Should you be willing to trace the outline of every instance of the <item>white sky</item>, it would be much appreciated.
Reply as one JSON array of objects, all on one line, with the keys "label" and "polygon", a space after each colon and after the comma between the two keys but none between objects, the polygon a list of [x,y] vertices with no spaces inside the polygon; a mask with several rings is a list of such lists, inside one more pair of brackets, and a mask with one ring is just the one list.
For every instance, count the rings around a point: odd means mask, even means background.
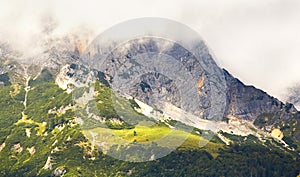
[{"label": "white sky", "polygon": [[94,0],[90,1],[86,0],[29,0],[25,1],[21,0],[0,0],[0,41],[8,41],[26,50],[30,44],[32,36],[40,31],[41,21],[42,17],[51,15],[58,21],[59,25],[57,30],[63,33],[71,30],[79,26],[86,26],[93,29],[96,35],[97,34],[117,23],[134,18],[145,17],[160,17],[172,19],[185,24],[197,31],[202,36],[213,52],[220,66],[225,68],[235,76],[246,84],[250,84],[262,89],[274,96],[283,99],[286,88],[291,86],[300,81],[300,0],[179,0]]}]

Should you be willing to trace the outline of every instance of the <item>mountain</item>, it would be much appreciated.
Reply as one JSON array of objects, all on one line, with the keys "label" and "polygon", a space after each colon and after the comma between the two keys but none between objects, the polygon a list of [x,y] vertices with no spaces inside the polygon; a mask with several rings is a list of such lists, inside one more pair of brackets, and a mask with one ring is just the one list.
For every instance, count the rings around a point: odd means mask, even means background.
[{"label": "mountain", "polygon": [[[213,58],[204,42],[200,43],[199,56],[203,59],[200,63],[193,54],[177,43],[155,38],[147,38],[130,41],[125,48],[117,48],[103,61],[101,57],[105,51],[93,50],[94,58],[88,63],[76,45],[68,45],[72,38],[65,37],[46,44],[40,54],[35,54],[33,62],[21,63],[23,56],[7,44],[0,45],[0,101],[0,172],[1,176],[297,176],[300,170],[299,145],[300,138],[299,113],[292,104],[285,104],[253,86],[246,86],[227,71],[213,63]],[[158,63],[146,63],[156,58],[155,53],[162,54]]]},{"label": "mountain", "polygon": [[[115,92],[129,95],[151,106],[156,109],[166,112],[167,106],[164,106],[166,102],[185,111],[197,116],[193,118],[189,119],[191,125],[198,128],[202,128],[197,121],[201,119],[215,120],[219,121],[225,117],[226,119],[239,120],[248,124],[248,130],[241,132],[239,127],[235,125],[230,131],[227,127],[220,130],[228,132],[238,132],[238,134],[255,134],[263,128],[262,135],[266,132],[272,134],[272,130],[278,131],[291,138],[297,142],[300,133],[298,129],[299,125],[299,114],[295,107],[289,103],[285,104],[277,99],[269,95],[265,92],[252,86],[247,86],[233,76],[227,71],[218,67],[214,62],[209,50],[203,41],[195,44],[196,48],[193,53],[184,48],[180,43],[176,43],[163,39],[151,37],[144,37],[144,38],[127,41],[125,45],[118,46],[103,60],[103,56],[110,46],[98,46],[96,43],[89,47],[101,49],[98,53],[93,50],[94,56],[89,58],[93,62],[91,65],[97,65],[94,69],[102,71],[107,77],[111,79],[110,83]],[[259,129],[255,131],[249,131],[250,127]],[[181,122],[187,124],[187,122],[180,119]]]},{"label": "mountain", "polygon": [[228,108],[226,112],[227,116],[232,116],[243,119],[253,122],[256,127],[263,129],[266,131],[271,131],[274,129],[279,129],[285,131],[284,135],[290,136],[297,141],[299,141],[299,131],[297,130],[299,126],[299,113],[296,108],[292,104],[288,103],[285,104],[277,99],[269,95],[265,92],[252,86],[247,86],[237,79],[232,76],[228,71],[224,70],[225,75],[228,88],[227,94],[228,104]]},{"label": "mountain", "polygon": [[267,93],[252,86],[247,86],[237,79],[232,76],[229,72],[224,69],[226,80],[228,86],[228,90],[227,94],[228,98],[228,108],[227,113],[240,118],[253,121],[263,113],[274,112],[278,113],[278,118],[271,123],[279,121],[282,119],[286,119],[290,118],[290,115],[297,113],[296,109],[293,105],[289,104],[285,104],[277,99],[267,94]]}]

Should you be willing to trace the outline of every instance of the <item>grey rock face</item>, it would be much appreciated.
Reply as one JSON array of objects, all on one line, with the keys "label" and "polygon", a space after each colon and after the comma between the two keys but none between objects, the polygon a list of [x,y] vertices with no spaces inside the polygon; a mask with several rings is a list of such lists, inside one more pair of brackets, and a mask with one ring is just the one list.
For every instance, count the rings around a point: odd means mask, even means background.
[{"label": "grey rock face", "polygon": [[200,117],[208,119],[221,119],[225,110],[226,100],[226,86],[224,74],[220,68],[215,64],[204,43],[201,41],[196,45],[193,53],[179,44],[175,42],[153,37],[145,37],[145,38],[128,41],[124,44],[116,47],[107,55],[102,55],[98,53],[91,59],[95,64],[102,63],[97,69],[103,72],[112,79],[111,86],[114,91],[123,94],[128,94],[158,109],[162,110],[166,102],[170,103],[186,111],[194,114]]},{"label": "grey rock face", "polygon": [[[204,42],[199,42],[197,51],[192,53],[177,43],[160,39],[152,38],[143,38],[129,41],[124,45],[105,48],[111,52],[96,53],[91,59],[96,64],[101,63],[96,69],[102,71],[107,76],[112,79],[110,83],[112,88],[121,94],[128,94],[158,109],[163,110],[163,102],[168,102],[186,111],[203,118],[210,118],[211,115],[218,116],[219,120],[224,116],[231,115],[246,120],[253,121],[262,114],[268,113],[272,114],[269,125],[291,118],[297,111],[293,105],[285,104],[265,92],[254,87],[245,85],[225,70],[221,70],[214,62],[210,53]],[[99,48],[98,45],[93,48]],[[223,98],[222,94],[226,95]]]},{"label": "grey rock face", "polygon": [[291,117],[291,114],[297,112],[297,111],[293,105],[286,105],[277,99],[269,95],[265,92],[252,86],[247,86],[237,79],[232,76],[228,71],[224,70],[228,90],[227,95],[228,102],[226,114],[231,115],[248,120],[253,120],[257,118],[260,114],[265,113],[276,113],[278,120],[275,121],[280,121],[280,119],[287,119]]}]

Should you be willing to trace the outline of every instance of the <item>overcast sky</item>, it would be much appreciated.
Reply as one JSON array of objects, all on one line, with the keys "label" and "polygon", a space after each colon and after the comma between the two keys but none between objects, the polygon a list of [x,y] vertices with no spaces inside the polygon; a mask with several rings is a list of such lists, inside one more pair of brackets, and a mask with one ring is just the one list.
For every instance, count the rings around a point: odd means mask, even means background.
[{"label": "overcast sky", "polygon": [[8,41],[18,46],[23,49],[30,45],[32,35],[40,32],[41,19],[46,16],[51,16],[58,21],[58,32],[65,33],[79,26],[85,26],[92,29],[97,34],[117,23],[134,18],[143,17],[160,17],[172,19],[185,24],[197,31],[201,35],[215,55],[217,62],[220,66],[225,68],[245,83],[253,85],[266,91],[270,94],[279,98],[283,99],[287,88],[300,81],[300,0],[199,0],[96,0],[92,1],[84,0],[29,0],[25,1],[21,0],[0,0],[0,41]]}]

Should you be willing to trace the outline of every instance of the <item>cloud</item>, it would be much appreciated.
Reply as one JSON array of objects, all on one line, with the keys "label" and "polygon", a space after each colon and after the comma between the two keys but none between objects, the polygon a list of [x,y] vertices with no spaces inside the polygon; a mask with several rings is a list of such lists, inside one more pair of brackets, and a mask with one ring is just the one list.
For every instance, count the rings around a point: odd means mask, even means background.
[{"label": "cloud", "polygon": [[240,0],[188,0],[166,0],[162,1],[156,0],[128,0],[124,1],[118,0],[92,0],[88,1],[80,0],[76,1],[68,0],[63,1],[57,0],[47,0],[43,1],[35,0],[22,1],[18,0],[11,0],[0,2],[0,39],[11,43],[19,49],[30,53],[43,33],[50,33],[54,35],[63,35],[81,26],[92,29],[96,35],[113,25],[129,19],[150,16],[167,18],[179,21],[198,31],[208,44],[220,65],[228,70],[247,84],[254,85],[277,97],[284,99],[284,94],[289,86],[300,81],[299,67],[300,63],[300,33],[300,0],[254,0],[250,1]]},{"label": "cloud", "polygon": [[298,83],[293,86],[288,88],[288,93],[286,94],[286,98],[287,102],[289,102],[293,104],[299,109],[300,109],[300,83]]}]

